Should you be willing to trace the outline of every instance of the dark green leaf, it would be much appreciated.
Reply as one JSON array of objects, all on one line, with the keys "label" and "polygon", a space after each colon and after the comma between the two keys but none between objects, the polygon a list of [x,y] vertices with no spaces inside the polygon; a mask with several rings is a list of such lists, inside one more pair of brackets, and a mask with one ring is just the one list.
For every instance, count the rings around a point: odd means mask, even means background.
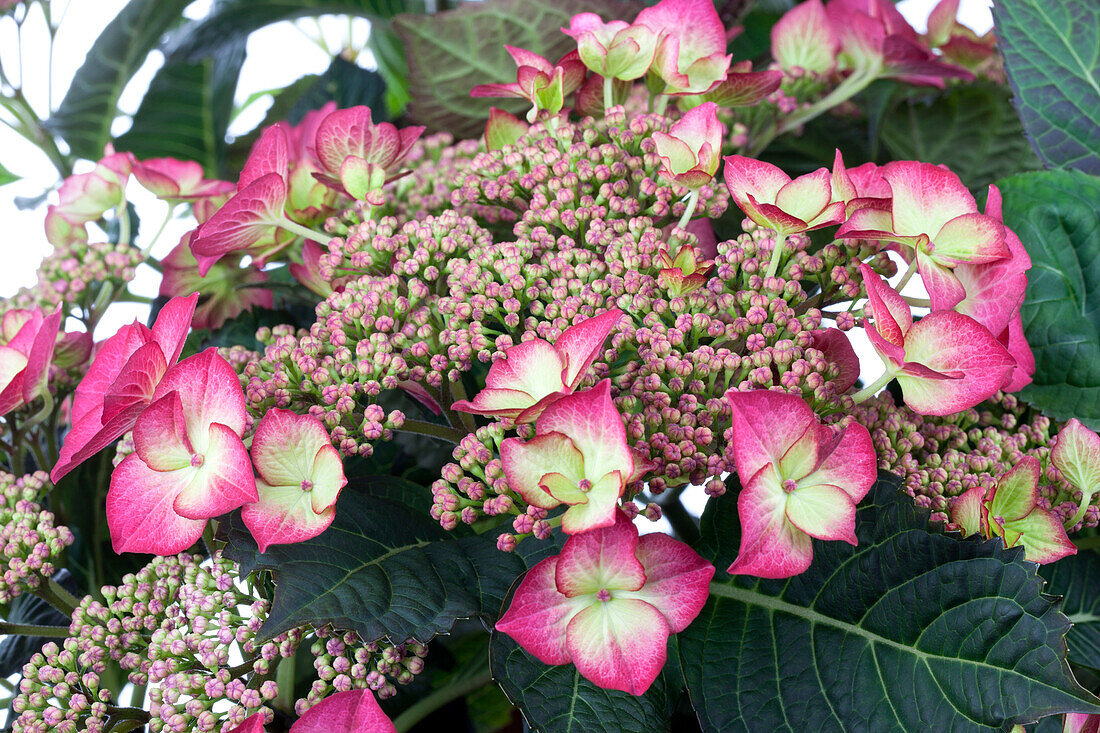
[{"label": "dark green leaf", "polygon": [[385,97],[386,111],[391,119],[396,119],[404,110],[411,98],[409,90],[408,73],[408,64],[403,44],[400,38],[389,23],[385,24],[377,23],[371,29],[370,46],[375,58],[379,74],[383,77],[386,88]]},{"label": "dark green leaf", "polygon": [[50,129],[66,141],[74,155],[95,160],[102,156],[104,147],[110,139],[110,128],[118,113],[117,102],[125,86],[166,32],[181,19],[181,13],[192,0],[132,0],[107,26],[94,43],[84,63],[77,72],[60,106],[47,123]]},{"label": "dark green leaf", "polygon": [[1040,164],[1024,136],[1023,129],[1010,103],[1010,96],[1003,88],[990,82],[979,82],[974,84],[952,87],[948,92],[907,98],[885,114],[878,128],[881,141],[892,158],[948,165],[972,191],[978,192],[998,179],[1015,173],[1039,168]]},{"label": "dark green leaf", "polygon": [[397,644],[411,638],[424,642],[450,629],[456,619],[479,616],[495,619],[513,582],[528,566],[557,550],[553,542],[522,542],[514,554],[497,551],[495,533],[457,537],[443,530],[426,512],[410,510],[408,493],[428,490],[393,477],[379,477],[343,491],[337,504],[335,520],[328,530],[312,540],[290,545],[275,545],[262,555],[237,512],[223,526],[230,546],[227,555],[242,564],[242,571],[271,570],[276,586],[270,615],[261,633],[269,637],[304,624],[332,624],[338,628],[354,630],[367,642],[386,637]]},{"label": "dark green leaf", "polygon": [[1036,359],[1035,379],[1020,395],[1055,420],[1077,417],[1092,428],[1100,428],[1100,179],[1077,171],[1049,171],[1016,175],[1001,182],[1005,223],[1020,236],[1032,259],[1026,298],[1021,308],[1024,329]]},{"label": "dark green leaf", "polygon": [[13,174],[1,165],[0,166],[0,186],[2,186],[15,181],[20,180],[20,177]]},{"label": "dark green leaf", "polygon": [[175,39],[172,51],[186,54],[193,60],[201,59],[226,43],[246,38],[253,31],[276,22],[326,14],[344,14],[377,19],[391,18],[398,13],[421,10],[424,6],[423,0],[218,0],[208,16],[188,29],[186,33]]},{"label": "dark green leaf", "polygon": [[993,9],[999,49],[1003,55],[1008,78],[1015,95],[1014,102],[1032,145],[1048,167],[1073,168],[1100,175],[1100,123],[1095,112],[1100,108],[1100,3],[1079,0],[997,0]]},{"label": "dark green leaf", "polygon": [[1039,573],[1048,580],[1047,592],[1063,596],[1062,610],[1074,625],[1067,637],[1070,661],[1078,665],[1100,670],[1100,555],[1090,551],[1080,551],[1075,555],[1041,567]]},{"label": "dark green leaf", "polygon": [[297,124],[307,112],[318,109],[328,102],[335,102],[340,109],[363,104],[371,108],[373,122],[385,121],[389,119],[382,104],[385,86],[382,76],[377,72],[365,69],[340,57],[335,57],[326,72],[297,99],[287,114],[287,119],[293,124]]},{"label": "dark green leaf", "polygon": [[406,116],[433,131],[450,131],[458,138],[475,137],[482,132],[490,107],[495,106],[515,114],[530,108],[526,102],[506,99],[471,99],[469,93],[474,86],[485,83],[513,83],[516,78],[516,65],[505,49],[505,44],[524,48],[544,56],[553,62],[575,47],[575,41],[559,31],[576,12],[593,11],[605,18],[633,19],[639,7],[616,0],[565,0],[549,3],[538,0],[489,0],[482,3],[470,3],[456,10],[429,16],[398,16],[394,21],[394,29],[406,48],[414,51],[407,54],[410,95]]},{"label": "dark green leaf", "polygon": [[[1019,549],[1005,550],[999,541],[964,540],[929,526],[927,514],[897,490],[901,480],[884,472],[857,516],[858,548],[842,542],[814,542],[814,562],[806,573],[786,580],[728,579],[721,569],[730,555],[724,546],[719,553],[717,582],[702,613],[679,638],[681,662],[687,687],[704,731],[997,731],[1063,711],[1100,712],[1100,702],[1075,682],[1067,663],[1064,636],[1069,626],[1054,600],[1040,592],[1044,583]],[[709,503],[703,528],[736,536],[736,493],[731,492]],[[715,544],[711,536],[700,547]]]},{"label": "dark green leaf", "polygon": [[155,76],[133,119],[132,127],[115,142],[116,149],[133,152],[138,158],[171,157],[201,162],[208,176],[215,177],[221,175],[226,133],[239,73],[245,57],[245,43],[240,41],[223,45],[212,55],[194,63],[179,55],[171,57]]},{"label": "dark green leaf", "polygon": [[510,700],[520,709],[532,730],[541,733],[661,733],[668,730],[668,723],[682,688],[682,681],[676,663],[676,638],[672,637],[669,643],[669,663],[644,695],[638,696],[615,690],[602,689],[581,676],[572,664],[547,666],[529,654],[505,634],[494,632],[490,644],[490,663],[493,675]]},{"label": "dark green leaf", "polygon": [[[9,612],[3,617],[5,621],[16,624],[68,627],[70,619],[52,607],[48,602],[28,593],[17,597],[12,601]],[[6,677],[19,673],[25,663],[50,639],[17,635],[10,635],[0,640],[0,676]],[[69,570],[63,569],[54,576],[55,580],[68,590],[75,593],[79,592]]]}]

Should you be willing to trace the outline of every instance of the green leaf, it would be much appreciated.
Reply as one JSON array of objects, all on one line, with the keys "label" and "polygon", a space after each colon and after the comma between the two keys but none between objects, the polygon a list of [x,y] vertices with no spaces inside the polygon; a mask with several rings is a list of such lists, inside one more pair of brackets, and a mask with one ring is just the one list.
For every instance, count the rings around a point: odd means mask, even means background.
[{"label": "green leaf", "polygon": [[[999,541],[964,540],[929,526],[927,515],[899,490],[900,479],[884,472],[857,516],[858,548],[843,543],[814,541],[814,561],[807,573],[785,580],[737,579],[713,583],[711,598],[696,621],[679,636],[680,658],[689,693],[703,731],[1001,731],[1046,715],[1067,711],[1100,712],[1100,702],[1080,686],[1069,671],[1063,636],[1070,626],[1053,599],[1041,593],[1043,582],[1019,549],[1005,550]],[[730,537],[737,535],[736,491],[711,501],[704,516],[703,551],[718,544],[718,576],[729,557]]]},{"label": "green leaf", "polygon": [[1067,636],[1070,662],[1100,671],[1100,556],[1091,551],[1080,551],[1075,555],[1040,567],[1039,572],[1048,582],[1047,592],[1057,594],[1063,597],[1061,610],[1074,625]]},{"label": "green leaf", "polygon": [[226,43],[246,38],[253,31],[276,22],[326,14],[344,14],[377,19],[391,18],[399,13],[424,9],[424,0],[218,0],[207,17],[195,24],[176,40],[172,51],[186,54],[193,60],[201,59]]},{"label": "green leaf", "polygon": [[240,70],[245,58],[245,43],[241,40],[221,47],[212,55],[193,64],[181,55],[171,57],[154,77],[128,131],[116,140],[116,149],[130,151],[139,158],[170,157],[201,162],[208,176],[215,177],[221,175],[226,133],[232,110],[232,104]]},{"label": "green leaf", "polygon": [[494,632],[490,644],[490,664],[494,677],[512,703],[520,709],[532,731],[540,733],[662,733],[669,728],[668,720],[672,713],[682,688],[682,681],[676,663],[676,637],[671,637],[669,644],[669,662],[650,688],[641,696],[601,688],[581,676],[573,664],[547,666],[532,656],[505,634]]},{"label": "green leaf", "polygon": [[12,173],[1,165],[0,166],[0,186],[20,180],[20,177]]},{"label": "green leaf", "polygon": [[423,642],[449,630],[456,619],[481,615],[495,621],[513,582],[529,566],[558,549],[552,541],[521,543],[514,554],[496,550],[496,532],[458,537],[443,530],[426,512],[411,509],[411,497],[427,495],[427,489],[393,477],[375,477],[356,486],[348,486],[341,494],[332,526],[318,537],[297,544],[272,546],[262,555],[237,512],[223,524],[229,545],[227,555],[241,564],[243,574],[258,570],[271,570],[276,586],[270,614],[260,634],[269,637],[304,624],[329,625],[356,631],[366,642],[386,638],[398,644],[411,638]]},{"label": "green leaf", "polygon": [[1005,69],[1015,96],[1014,102],[1032,145],[1048,167],[1073,168],[1100,175],[1100,124],[1095,111],[1100,108],[1100,4],[1078,0],[996,0],[993,10],[999,49],[1004,57]]},{"label": "green leaf", "polygon": [[373,122],[385,121],[389,120],[382,102],[386,89],[382,76],[377,72],[365,69],[338,56],[334,58],[328,69],[296,100],[286,116],[294,125],[301,120],[307,112],[318,109],[330,101],[335,102],[340,109],[359,105],[371,107]]},{"label": "green leaf", "polygon": [[1100,178],[1075,171],[1048,171],[1016,175],[999,183],[1002,193],[1005,224],[1018,234],[1033,262],[1021,315],[1025,332],[1036,359],[1034,381],[1021,392],[1021,398],[1039,408],[1052,419],[1063,420],[1076,417],[1094,429],[1100,428]]},{"label": "green leaf", "polygon": [[1024,135],[1022,126],[1010,103],[1010,95],[1000,86],[987,81],[953,87],[945,93],[925,94],[903,100],[884,115],[879,126],[880,139],[888,153],[895,159],[947,164],[972,191],[978,192],[997,180],[1014,173],[1040,168],[1040,164]]},{"label": "green leaf", "polygon": [[475,137],[482,132],[490,107],[495,106],[517,115],[531,107],[526,101],[503,99],[472,99],[469,91],[480,83],[515,83],[517,66],[505,48],[506,44],[531,50],[554,62],[577,45],[575,41],[558,30],[569,25],[570,18],[578,12],[593,11],[605,18],[633,19],[639,6],[614,0],[562,0],[550,3],[539,0],[487,0],[428,17],[401,15],[394,20],[394,29],[406,48],[416,52],[407,54],[410,100],[406,112],[411,121],[428,126],[429,131],[450,131],[457,139]]},{"label": "green leaf", "polygon": [[102,156],[104,147],[110,139],[110,128],[118,113],[118,100],[127,83],[170,28],[180,20],[182,11],[192,0],[131,0],[124,9],[106,27],[95,42],[74,78],[58,109],[47,122],[49,129],[66,141],[74,155],[95,160]]}]

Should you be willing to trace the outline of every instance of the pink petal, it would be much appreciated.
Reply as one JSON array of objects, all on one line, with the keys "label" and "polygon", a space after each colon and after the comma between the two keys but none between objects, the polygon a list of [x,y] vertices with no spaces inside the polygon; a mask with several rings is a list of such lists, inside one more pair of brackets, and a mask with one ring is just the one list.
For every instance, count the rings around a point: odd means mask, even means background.
[{"label": "pink petal", "polygon": [[774,484],[774,470],[766,464],[754,477],[745,482],[738,499],[738,511],[741,523],[741,542],[738,556],[726,571],[731,574],[745,574],[765,578],[787,578],[804,572],[812,563],[812,542],[809,535],[795,527],[785,516],[786,494],[780,486]]},{"label": "pink petal", "polygon": [[201,537],[206,521],[189,519],[180,516],[172,508],[176,496],[184,487],[188,471],[157,472],[151,469],[134,453],[124,459],[113,471],[106,501],[106,514],[111,535],[113,548],[116,553],[130,552],[172,555],[188,549]]},{"label": "pink petal", "polygon": [[959,372],[961,379],[931,380],[903,374],[898,375],[905,403],[919,414],[947,415],[972,407],[997,392],[1015,365],[1013,357],[985,328],[972,319],[952,311],[936,311],[916,322],[906,335],[905,346],[906,359],[942,373]]},{"label": "pink petal", "polygon": [[618,471],[624,476],[629,476],[633,471],[633,459],[628,447],[622,418],[611,400],[609,379],[604,379],[591,389],[565,396],[546,408],[536,423],[536,436],[555,431],[568,436],[584,458],[584,474],[591,479],[597,479],[613,471]]},{"label": "pink petal", "polygon": [[501,443],[500,450],[504,473],[510,487],[528,503],[545,509],[553,508],[561,504],[540,486],[542,477],[549,473],[561,473],[577,482],[584,477],[583,456],[569,437],[559,433],[540,434],[526,443],[516,438],[507,438]]},{"label": "pink petal", "polygon": [[555,581],[558,591],[570,597],[586,594],[594,594],[603,589],[614,591],[638,591],[647,580],[642,564],[634,555],[639,541],[638,530],[624,512],[616,510],[614,524],[607,527],[573,535],[565,542],[555,570]]},{"label": "pink petal", "polygon": [[892,288],[866,264],[861,264],[860,269],[871,307],[874,320],[874,330],[889,343],[898,346],[902,345],[906,334],[913,325],[911,310],[908,304],[900,294]]},{"label": "pink petal", "polygon": [[810,474],[799,479],[799,485],[826,484],[838,487],[848,494],[852,502],[857,503],[863,499],[874,485],[878,475],[877,458],[869,431],[863,425],[853,422],[847,426],[830,442],[820,448],[820,463]]},{"label": "pink petal", "polygon": [[1006,232],[1004,226],[994,218],[976,213],[960,215],[947,222],[935,236],[933,241],[935,246],[932,255],[935,259],[945,262],[966,262],[977,264],[992,262],[1009,257],[1011,253],[1005,241]]},{"label": "pink petal", "polygon": [[1063,729],[1062,733],[1100,733],[1100,715],[1096,714],[1070,713],[1066,713],[1064,718]]},{"label": "pink petal", "polygon": [[655,607],[665,618],[672,633],[678,633],[686,628],[698,615],[709,597],[709,584],[716,569],[685,544],[663,533],[651,533],[640,538],[635,551],[636,557],[643,567],[645,576],[645,585],[631,595]]},{"label": "pink petal", "polygon": [[780,169],[772,164],[738,155],[724,157],[724,178],[726,185],[738,206],[744,211],[750,194],[757,202],[774,203],[779,192],[784,186],[791,182],[791,178]]},{"label": "pink petal", "polygon": [[53,357],[62,315],[60,305],[56,310],[44,318],[36,332],[28,354],[27,364],[23,379],[22,397],[25,402],[30,403],[46,389],[46,382]]},{"label": "pink petal", "polygon": [[55,482],[86,460],[113,443],[125,433],[132,429],[138,417],[146,407],[147,403],[139,403],[125,408],[105,424],[100,421],[100,408],[88,414],[79,422],[74,424],[63,443],[59,460],[51,473],[51,480]]},{"label": "pink petal", "polygon": [[314,511],[311,500],[311,492],[306,492],[296,486],[272,486],[258,480],[257,485],[259,501],[242,506],[242,519],[256,541],[260,552],[265,552],[269,546],[276,544],[290,544],[304,541],[319,535],[329,527],[335,516],[335,507],[331,506],[319,513]]},{"label": "pink petal", "polygon": [[532,403],[563,388],[562,377],[565,367],[560,354],[550,343],[540,339],[534,339],[511,346],[505,350],[505,357],[494,362],[486,376],[486,388],[505,389],[525,392],[533,398]]},{"label": "pink petal", "polygon": [[211,264],[203,265],[203,258],[218,258],[231,251],[245,250],[274,236],[276,230],[284,218],[287,190],[285,181],[277,173],[269,173],[253,181],[242,189],[211,217],[200,226],[192,240],[192,250],[200,261],[200,272],[205,275]]},{"label": "pink petal", "polygon": [[505,45],[505,49],[512,57],[517,67],[526,66],[532,67],[547,74],[551,73],[554,67],[547,59],[531,51],[509,45]]},{"label": "pink petal", "polygon": [[995,334],[1000,334],[1005,331],[1013,317],[1017,315],[1025,294],[1027,279],[1026,271],[1030,266],[1030,259],[1016,235],[1006,228],[1005,242],[1010,252],[1010,257],[987,264],[973,265],[964,263],[954,267],[954,272],[966,293],[966,297],[955,306],[956,310],[973,318]]},{"label": "pink petal", "polygon": [[161,346],[166,362],[170,366],[176,363],[182,350],[192,323],[193,316],[199,296],[197,292],[185,297],[175,297],[169,300],[160,310],[152,329],[153,339]]},{"label": "pink petal", "polygon": [[831,175],[827,169],[821,168],[811,173],[800,176],[782,187],[777,193],[774,203],[783,211],[808,223],[819,215],[832,200],[830,179]]},{"label": "pink petal", "polygon": [[265,716],[265,712],[259,712],[249,717],[240,725],[228,732],[230,733],[265,733],[264,728]]},{"label": "pink petal", "polygon": [[315,147],[318,158],[325,170],[335,176],[347,157],[356,157],[367,159],[367,146],[373,126],[371,111],[368,107],[360,105],[336,111],[324,118],[317,128]]},{"label": "pink petal", "polygon": [[396,733],[395,727],[382,711],[370,689],[360,689],[336,693],[322,700],[304,713],[291,727],[291,733]]},{"label": "pink petal", "polygon": [[152,398],[158,384],[168,367],[160,345],[155,342],[150,342],[137,349],[129,358],[116,379],[107,389],[103,397],[103,405],[101,420],[108,421],[127,408],[136,404],[148,404]]},{"label": "pink petal", "polygon": [[781,68],[788,70],[801,69],[820,74],[828,74],[835,68],[839,42],[829,23],[821,0],[811,0],[788,10],[771,29],[771,46],[772,56]]},{"label": "pink petal", "polygon": [[[215,422],[208,427],[205,446],[195,445],[202,453],[203,463],[194,473],[194,479],[177,495],[173,508],[179,515],[193,519],[201,519],[215,517],[232,511],[250,502],[259,501],[256,484],[248,454],[238,434],[224,425]],[[203,439],[199,436],[195,436],[195,444]]]},{"label": "pink petal", "polygon": [[951,268],[941,264],[927,255],[922,249],[918,249],[916,253],[917,267],[926,290],[929,294],[932,310],[951,310],[966,297],[965,287]]},{"label": "pink petal", "polygon": [[22,376],[27,366],[27,357],[18,351],[6,346],[0,346],[0,388],[5,392],[14,385],[10,401],[11,405],[6,404],[0,407],[0,414],[4,414],[22,404]]},{"label": "pink petal", "polygon": [[847,336],[841,330],[834,328],[826,329],[817,329],[811,333],[813,340],[812,347],[821,351],[828,362],[837,366],[840,373],[834,382],[839,393],[844,393],[853,386],[860,376],[860,365],[858,357]]},{"label": "pink petal", "polygon": [[622,494],[625,484],[620,471],[613,471],[595,481],[584,502],[575,504],[568,509],[562,517],[562,531],[567,534],[574,535],[613,525],[618,509],[618,499]]},{"label": "pink petal", "polygon": [[285,180],[288,174],[288,163],[289,155],[287,135],[283,127],[284,123],[277,123],[266,128],[252,147],[239,178],[237,190],[241,191],[254,181],[268,174],[276,174]]},{"label": "pink petal", "polygon": [[[528,392],[515,389],[497,389],[486,387],[477,393],[473,400],[457,400],[451,406],[454,410],[476,414],[509,417],[514,419],[537,402]],[[516,422],[529,422],[530,420],[518,421]]]},{"label": "pink petal", "polygon": [[646,601],[628,598],[616,598],[612,591],[612,600],[605,602],[598,601],[577,613],[568,623],[566,636],[568,652],[581,675],[601,688],[622,690],[634,695],[641,695],[648,689],[664,667],[667,657],[668,624],[660,612]]},{"label": "pink petal", "polygon": [[957,525],[964,536],[968,536],[981,533],[984,525],[983,514],[986,488],[982,486],[975,486],[958,497],[950,507],[950,517],[952,522]]},{"label": "pink petal", "polygon": [[1003,384],[1002,390],[1009,393],[1019,391],[1030,383],[1036,368],[1035,358],[1026,339],[1023,329],[1021,314],[1017,311],[1010,321],[1008,327],[999,339],[1004,344],[1015,361],[1015,366]]},{"label": "pink petal", "polygon": [[507,634],[528,652],[545,664],[556,665],[569,663],[571,658],[566,646],[566,630],[571,619],[590,599],[572,599],[559,592],[555,583],[556,569],[560,556],[553,556],[538,563],[527,572],[516,591],[509,608],[495,625],[496,630]]},{"label": "pink petal", "polygon": [[621,320],[624,314],[617,308],[582,321],[564,330],[553,346],[561,354],[564,367],[561,377],[563,384],[574,391],[587,373],[590,366],[602,352],[602,347],[608,335]]},{"label": "pink petal", "polygon": [[816,424],[816,419],[812,410],[800,397],[768,390],[757,390],[746,392],[731,390],[726,393],[725,398],[732,408],[732,439],[728,448],[732,453],[738,474],[745,483],[768,464],[777,464],[779,460],[803,435],[809,426]]},{"label": "pink petal", "polygon": [[665,32],[679,41],[681,58],[695,59],[718,53],[726,53],[726,36],[725,29],[712,2],[708,0],[662,0],[654,6],[642,10],[635,19],[634,24],[644,26],[657,33]]},{"label": "pink petal", "polygon": [[211,423],[220,423],[239,436],[243,434],[246,421],[246,412],[244,394],[238,377],[232,366],[217,354],[217,350],[212,347],[181,362],[166,372],[154,395],[155,400],[171,391],[179,391],[188,426],[188,433],[195,443]]},{"label": "pink petal", "polygon": [[148,406],[138,418],[134,426],[133,436],[135,447],[135,452],[148,467],[156,471],[171,471],[191,466],[191,461],[194,450],[187,434],[187,427],[183,412],[183,406],[178,392],[170,392]]},{"label": "pink petal", "polygon": [[289,410],[273,408],[267,411],[256,428],[251,445],[251,458],[260,477],[269,484],[276,486],[291,486],[300,487],[302,481],[311,478],[316,456],[322,447],[331,445],[328,432],[320,421],[309,415],[299,415]]},{"label": "pink petal", "polygon": [[960,3],[960,0],[940,0],[930,12],[928,19],[928,42],[933,47],[938,47],[943,45],[948,41],[955,26]]},{"label": "pink petal", "polygon": [[937,165],[908,161],[896,161],[884,165],[881,170],[892,191],[894,231],[899,234],[908,235],[926,234],[930,237],[940,231],[947,222],[959,216],[977,212],[977,206],[970,192],[954,173]]},{"label": "pink petal", "polygon": [[1100,437],[1075,418],[1071,418],[1057,435],[1050,453],[1052,464],[1074,488],[1083,492],[1092,492],[1100,488]]}]

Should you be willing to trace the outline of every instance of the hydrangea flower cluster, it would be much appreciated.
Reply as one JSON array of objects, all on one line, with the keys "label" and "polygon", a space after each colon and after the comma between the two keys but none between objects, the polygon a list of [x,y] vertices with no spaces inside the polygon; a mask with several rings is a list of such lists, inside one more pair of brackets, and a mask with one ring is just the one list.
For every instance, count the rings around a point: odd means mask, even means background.
[{"label": "hydrangea flower cluster", "polygon": [[23,592],[35,590],[44,580],[53,576],[57,569],[61,553],[75,540],[72,532],[65,526],[57,525],[53,513],[42,508],[38,501],[49,489],[48,476],[42,471],[20,477],[0,472],[0,487],[3,502],[0,507],[0,603],[8,603]]}]

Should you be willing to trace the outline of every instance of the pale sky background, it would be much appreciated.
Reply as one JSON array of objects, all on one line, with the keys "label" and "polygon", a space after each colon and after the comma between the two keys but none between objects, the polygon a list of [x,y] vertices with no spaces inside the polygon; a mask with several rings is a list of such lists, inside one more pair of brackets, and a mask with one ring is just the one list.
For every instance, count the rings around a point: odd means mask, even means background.
[{"label": "pale sky background", "polygon": [[[0,163],[24,179],[0,188],[0,252],[0,297],[13,295],[20,287],[33,284],[37,265],[50,249],[42,231],[46,206],[23,212],[13,204],[16,196],[34,197],[56,184],[54,169],[39,150],[0,124]],[[251,35],[236,95],[238,105],[256,91],[282,88],[304,75],[321,73],[329,66],[330,56],[291,23],[282,22],[260,30]],[[101,29],[126,5],[125,0],[70,0],[58,37],[53,66],[53,105],[58,103]],[[25,41],[23,67],[25,93],[41,114],[48,108],[46,46],[33,47]],[[133,182],[128,190],[145,225],[137,243],[143,247],[167,209]],[[155,51],[122,95],[121,108],[128,113],[135,111],[151,78],[164,59]],[[991,0],[961,0],[960,20],[981,34],[992,26]],[[102,321],[95,337],[102,339],[133,318],[146,319],[147,308],[136,305],[119,305]],[[902,0],[897,7],[920,32],[926,28],[926,17],[937,0]],[[244,134],[261,121],[270,103],[269,99],[254,104],[230,126],[230,134]],[[860,332],[850,332],[865,369],[865,379],[874,379],[881,369],[879,361]],[[152,253],[162,257],[194,223],[180,219],[168,226]],[[320,26],[330,47],[339,48],[347,34],[347,21],[334,17],[320,18]],[[13,23],[0,19],[0,54],[9,70],[16,46]],[[159,280],[152,268],[142,267],[131,288],[136,294],[155,296]],[[44,21],[36,10],[24,27],[24,39],[46,38]],[[212,0],[197,0],[187,10],[188,17],[203,17]],[[706,498],[699,489],[687,497],[692,508],[700,512]],[[355,20],[354,37],[365,40],[370,28],[366,20]],[[368,51],[359,62],[370,69],[374,61]],[[117,120],[115,133],[122,133],[129,124],[127,120]],[[303,21],[311,31],[313,21]],[[86,163],[78,172],[91,168]],[[56,202],[56,192],[48,200]]]}]

